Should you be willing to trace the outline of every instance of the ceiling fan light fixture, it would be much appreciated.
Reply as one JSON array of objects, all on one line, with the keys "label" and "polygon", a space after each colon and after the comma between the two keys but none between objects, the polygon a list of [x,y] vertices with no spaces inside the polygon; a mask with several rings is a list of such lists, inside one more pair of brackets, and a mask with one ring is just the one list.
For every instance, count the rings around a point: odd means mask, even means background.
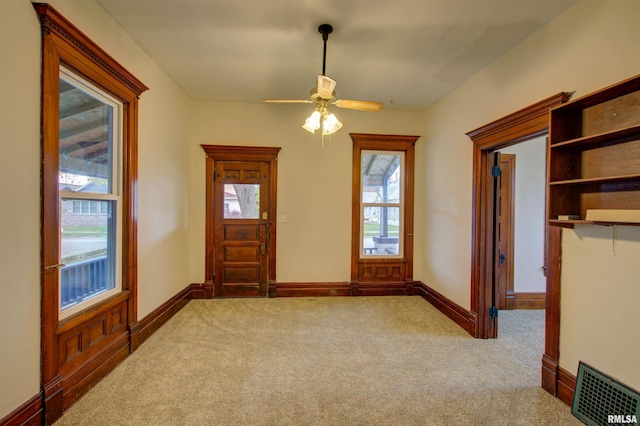
[{"label": "ceiling fan light fixture", "polygon": [[319,129],[321,125],[320,120],[321,120],[321,116],[320,111],[316,110],[305,120],[305,122],[302,127],[303,128],[313,134],[315,133],[315,130]]},{"label": "ceiling fan light fixture", "polygon": [[330,135],[338,131],[343,125],[337,118],[333,113],[329,113],[323,121],[323,135]]}]

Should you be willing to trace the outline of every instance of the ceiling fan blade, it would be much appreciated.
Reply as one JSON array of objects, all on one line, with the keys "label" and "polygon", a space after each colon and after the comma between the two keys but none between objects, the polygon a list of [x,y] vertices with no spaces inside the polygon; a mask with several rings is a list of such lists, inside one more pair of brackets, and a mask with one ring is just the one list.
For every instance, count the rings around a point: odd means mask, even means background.
[{"label": "ceiling fan blade", "polygon": [[317,93],[321,98],[326,99],[331,99],[335,88],[337,83],[336,81],[326,75],[320,74],[317,80]]},{"label": "ceiling fan blade", "polygon": [[314,103],[313,101],[309,100],[302,100],[282,99],[262,99],[262,102],[269,103]]},{"label": "ceiling fan blade", "polygon": [[336,100],[334,103],[337,107],[365,111],[374,112],[378,112],[383,108],[383,104],[380,102],[369,101],[353,100]]}]

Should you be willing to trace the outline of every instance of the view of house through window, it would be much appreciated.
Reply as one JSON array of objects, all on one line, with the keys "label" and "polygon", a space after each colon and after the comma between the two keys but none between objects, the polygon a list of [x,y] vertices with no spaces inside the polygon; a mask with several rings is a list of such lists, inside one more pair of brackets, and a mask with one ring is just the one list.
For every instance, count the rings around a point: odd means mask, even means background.
[{"label": "view of house through window", "polygon": [[120,262],[118,258],[120,241],[120,144],[120,129],[122,107],[120,103],[70,71],[62,69],[60,76],[59,107],[59,161],[60,227],[60,263],[65,265],[60,269],[60,318],[70,315],[120,290]]},{"label": "view of house through window", "polygon": [[259,219],[260,205],[260,184],[224,184],[224,219]]},{"label": "view of house through window", "polygon": [[362,195],[361,200],[361,256],[376,256],[397,257],[402,255],[401,251],[402,243],[403,191],[402,178],[404,163],[404,153],[388,151],[362,151],[361,168]]}]

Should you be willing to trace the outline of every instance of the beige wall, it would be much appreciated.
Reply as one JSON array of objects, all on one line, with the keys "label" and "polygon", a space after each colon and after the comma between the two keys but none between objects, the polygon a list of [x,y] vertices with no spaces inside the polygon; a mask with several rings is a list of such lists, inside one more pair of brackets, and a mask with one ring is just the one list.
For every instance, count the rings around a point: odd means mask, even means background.
[{"label": "beige wall", "polygon": [[40,172],[39,118],[40,114],[40,34],[39,25],[31,4],[24,0],[0,1],[0,194],[2,198],[0,202],[0,419],[35,395],[39,391],[40,335]]},{"label": "beige wall", "polygon": [[[39,392],[40,334],[40,252],[40,167],[39,123],[40,107],[40,30],[36,14],[29,0],[0,0],[0,56],[1,60],[0,91],[0,163],[0,188],[2,196],[0,254],[0,419]],[[138,245],[139,318],[143,317],[190,284],[188,273],[189,251],[189,159],[190,101],[165,74],[94,2],[85,0],[51,0],[51,4],[151,89],[141,95],[139,123],[139,162]]]},{"label": "beige wall", "polygon": [[192,195],[191,200],[191,228],[192,242],[191,281],[204,282],[205,156],[200,144],[273,146],[282,148],[278,157],[278,185],[277,214],[287,216],[287,222],[277,224],[277,281],[282,282],[342,282],[350,280],[352,142],[349,133],[375,133],[421,135],[420,112],[383,111],[374,113],[335,109],[335,113],[344,124],[341,130],[326,140],[323,148],[320,134],[312,135],[300,127],[313,109],[306,105],[238,104],[197,102],[194,107],[191,158]]},{"label": "beige wall", "polygon": [[[351,144],[348,132],[363,132],[424,135],[416,145],[416,178],[415,277],[469,309],[471,212],[471,143],[463,133],[557,92],[577,90],[577,97],[640,72],[640,57],[636,53],[640,32],[635,19],[640,13],[638,0],[583,0],[423,114],[385,110],[378,114],[336,110],[345,125],[326,147],[299,127],[309,111],[304,106],[191,103],[146,54],[91,0],[52,0],[51,4],[151,88],[140,97],[139,193],[139,315],[140,319],[192,282],[201,282],[204,276],[204,154],[198,144],[224,144],[280,146],[278,212],[287,216],[287,222],[278,225],[278,281],[344,281],[349,279]],[[40,298],[39,285],[39,26],[29,0],[0,0],[0,179],[2,202],[0,225],[0,419],[39,392]],[[575,373],[577,359],[584,359],[640,389],[638,360],[630,350],[638,340],[638,316],[637,261],[640,244],[639,230],[620,227],[616,257],[596,256],[612,247],[605,228],[565,231],[564,244],[569,258],[563,267],[562,367]],[[586,334],[593,313],[580,308],[602,302],[608,309],[607,323]],[[592,290],[601,288],[605,277],[616,291],[605,302]],[[616,354],[601,348],[615,340],[625,349]]]},{"label": "beige wall", "polygon": [[[464,133],[559,92],[576,90],[575,98],[640,73],[640,57],[637,53],[640,34],[637,18],[640,14],[640,2],[635,0],[602,1],[598,0],[580,0],[558,17],[428,110],[423,140],[425,148],[423,162],[426,174],[424,187],[418,189],[424,198],[423,232],[415,243],[423,246],[424,258],[421,271],[416,272],[428,284],[465,308],[470,308],[471,187],[472,144]],[[599,347],[613,339],[626,342],[623,350],[634,346],[637,354],[639,316],[637,291],[638,261],[640,257],[640,240],[636,230],[620,227],[619,236],[624,236],[630,256],[615,258],[615,266],[610,262],[594,263],[584,256],[563,264],[563,287],[562,310],[568,314],[562,321],[560,366],[575,374],[577,370],[577,360],[587,358],[593,353],[601,354],[594,366],[605,371],[615,371],[621,380],[634,387],[640,387],[640,363],[629,349],[623,356]],[[580,288],[601,289],[583,294],[591,305],[610,297],[608,304],[616,307],[616,315],[610,315],[608,331],[601,327],[587,333],[589,321],[584,321],[595,314],[581,308],[581,301],[565,295],[565,290],[576,292]],[[611,246],[607,239],[584,240],[566,235],[578,231],[565,231],[564,244],[568,256]],[[609,285],[596,278],[603,275],[612,277],[620,291],[613,294],[607,290]]]}]

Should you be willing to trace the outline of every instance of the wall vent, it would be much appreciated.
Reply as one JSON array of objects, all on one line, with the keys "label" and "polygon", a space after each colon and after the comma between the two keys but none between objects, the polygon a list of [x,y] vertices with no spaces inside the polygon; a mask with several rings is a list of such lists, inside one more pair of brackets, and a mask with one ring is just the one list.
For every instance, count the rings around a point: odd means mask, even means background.
[{"label": "wall vent", "polygon": [[630,388],[588,365],[580,361],[579,365],[572,407],[572,414],[586,424],[590,426],[607,426],[613,424],[633,424],[638,425],[640,420],[640,393]]}]

